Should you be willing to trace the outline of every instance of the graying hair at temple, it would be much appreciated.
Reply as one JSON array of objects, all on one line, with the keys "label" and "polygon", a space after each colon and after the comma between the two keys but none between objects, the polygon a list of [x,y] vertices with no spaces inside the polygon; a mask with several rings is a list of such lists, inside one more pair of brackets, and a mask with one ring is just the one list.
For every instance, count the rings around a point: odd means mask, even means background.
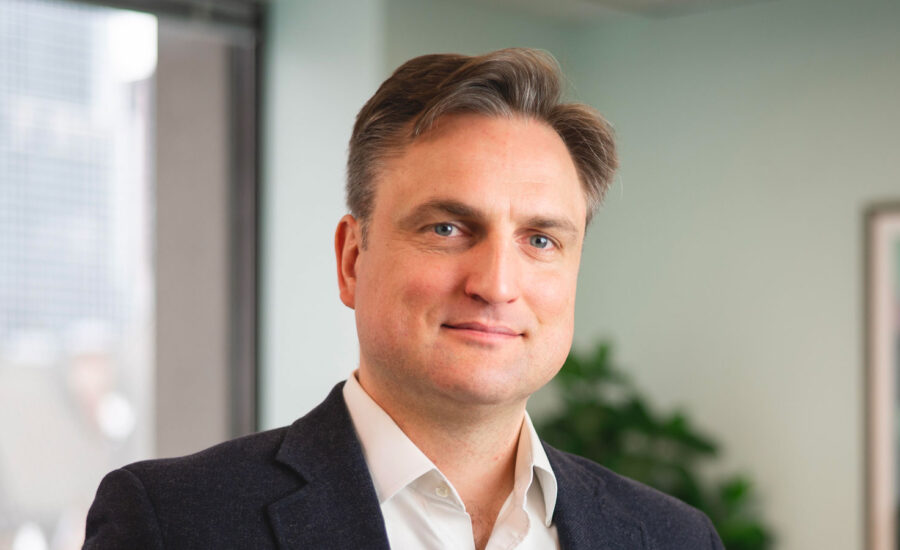
[{"label": "graying hair at temple", "polygon": [[584,104],[561,102],[562,77],[558,63],[549,53],[531,49],[511,48],[476,56],[453,54],[436,54],[417,57],[403,64],[384,82],[357,115],[349,146],[347,173],[347,203],[351,213],[360,221],[365,246],[367,223],[374,206],[376,182],[385,160],[402,153],[404,147],[430,129],[440,117],[450,114],[470,113],[504,117],[521,116],[545,123],[555,130],[568,148],[581,181],[587,202],[587,222],[599,205],[610,184],[618,164],[612,130],[606,120],[594,109]]}]

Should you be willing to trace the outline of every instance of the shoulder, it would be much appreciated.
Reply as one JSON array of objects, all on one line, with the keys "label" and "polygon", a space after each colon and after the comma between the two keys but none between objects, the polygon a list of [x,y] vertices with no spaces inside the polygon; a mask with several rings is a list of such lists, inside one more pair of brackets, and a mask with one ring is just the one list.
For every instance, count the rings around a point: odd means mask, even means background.
[{"label": "shoulder", "polygon": [[97,500],[106,495],[140,494],[163,523],[167,517],[174,518],[220,509],[221,503],[232,502],[231,508],[253,509],[270,501],[287,488],[296,486],[298,482],[296,474],[276,461],[275,457],[288,429],[280,428],[231,440],[190,455],[172,458],[148,460],[132,463],[108,474],[101,483]]},{"label": "shoulder", "polygon": [[[225,548],[235,547],[268,548],[274,544],[270,515],[273,508],[283,504],[293,511],[298,493],[309,485],[318,488],[306,492],[305,503],[315,502],[315,509],[330,500],[334,483],[345,483],[349,472],[356,472],[364,461],[340,394],[340,384],[323,403],[289,426],[234,439],[186,456],[135,462],[110,473],[102,480],[88,515],[85,548],[139,548],[182,547]],[[368,478],[356,475],[363,489]]]},{"label": "shoulder", "polygon": [[556,463],[570,475],[592,478],[601,483],[605,494],[604,498],[611,499],[629,511],[651,520],[659,516],[679,518],[690,520],[703,515],[698,510],[673,497],[641,483],[620,475],[597,463],[583,457],[553,449],[557,457]]},{"label": "shoulder", "polygon": [[182,478],[188,478],[195,482],[213,475],[217,477],[247,475],[258,469],[270,467],[287,431],[287,426],[237,438],[218,444],[195,453],[178,457],[148,460],[132,463],[122,468],[144,481],[148,481],[162,478],[171,483],[176,483]]},{"label": "shoulder", "polygon": [[592,494],[585,497],[604,510],[606,514],[614,514],[624,520],[639,524],[646,537],[653,541],[652,548],[721,548],[721,543],[708,517],[695,508],[673,497],[641,483],[618,474],[586,458],[560,451],[545,444],[547,453],[556,474],[561,494],[574,487],[591,488]]},{"label": "shoulder", "polygon": [[266,514],[267,507],[302,487],[305,482],[294,470],[278,461],[277,456],[290,429],[281,428],[235,439],[186,456],[142,461],[127,465],[106,475],[101,482],[87,517],[85,548],[265,548],[271,547],[273,542]]},{"label": "shoulder", "polygon": [[338,384],[325,401],[289,426],[260,432],[230,440],[186,456],[141,461],[130,464],[123,468],[144,482],[148,489],[169,489],[176,493],[186,491],[203,491],[214,494],[233,488],[244,495],[271,487],[283,480],[296,484],[297,478],[296,459],[301,458],[310,462],[318,462],[328,442],[355,438],[340,392],[342,384]]},{"label": "shoulder", "polygon": [[[260,508],[286,487],[296,485],[296,478],[273,462],[273,457],[286,433],[282,428],[229,441],[187,456],[138,462],[125,466],[106,475],[100,484],[87,518],[85,548],[155,548],[190,545],[188,541],[203,540],[215,546],[262,532],[264,523],[256,519]],[[213,529],[214,524],[227,527]]]}]

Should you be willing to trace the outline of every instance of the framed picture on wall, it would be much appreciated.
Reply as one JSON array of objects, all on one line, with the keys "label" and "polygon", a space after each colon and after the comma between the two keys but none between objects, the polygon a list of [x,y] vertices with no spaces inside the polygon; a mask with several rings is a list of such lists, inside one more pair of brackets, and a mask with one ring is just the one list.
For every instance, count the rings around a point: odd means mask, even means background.
[{"label": "framed picture on wall", "polygon": [[875,205],[867,211],[865,222],[866,278],[866,358],[867,450],[866,463],[867,548],[874,550],[897,550],[900,545],[898,537],[898,519],[900,515],[900,451],[900,392],[897,387],[900,380],[900,202]]}]

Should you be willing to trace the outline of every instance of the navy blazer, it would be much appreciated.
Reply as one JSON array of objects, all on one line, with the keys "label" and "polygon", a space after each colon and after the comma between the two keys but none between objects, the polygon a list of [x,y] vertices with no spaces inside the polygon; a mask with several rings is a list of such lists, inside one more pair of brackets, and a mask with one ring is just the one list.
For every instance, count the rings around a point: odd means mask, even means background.
[{"label": "navy blazer", "polygon": [[[85,549],[332,549],[389,549],[388,539],[371,477],[342,395],[342,384],[338,384],[323,403],[290,426],[239,438],[185,457],[138,462],[111,472],[102,480],[87,518]],[[722,549],[722,545],[709,520],[702,513],[673,498],[618,475],[586,459],[565,453],[543,444],[558,481],[558,498],[553,516],[562,549],[693,550]]]}]

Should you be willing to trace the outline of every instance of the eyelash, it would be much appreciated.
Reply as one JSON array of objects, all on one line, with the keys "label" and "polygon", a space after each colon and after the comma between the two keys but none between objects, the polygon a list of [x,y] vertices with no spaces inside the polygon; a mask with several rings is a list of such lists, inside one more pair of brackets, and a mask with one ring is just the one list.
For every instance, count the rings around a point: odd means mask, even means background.
[{"label": "eyelash", "polygon": [[532,239],[536,237],[541,237],[547,240],[547,246],[542,248],[535,246],[533,247],[539,250],[551,250],[559,248],[558,243],[553,239],[547,235],[538,233],[529,235],[528,239],[530,245]]},{"label": "eyelash", "polygon": [[[531,245],[535,250],[542,251],[556,250],[560,248],[559,243],[554,239],[548,235],[541,233],[535,233],[528,235],[529,245],[534,237],[541,237],[547,240],[547,246],[543,248]],[[462,229],[454,223],[448,222],[441,222],[432,224],[427,227],[429,231],[442,237],[451,237],[452,234],[443,235],[438,232],[438,227],[448,227],[452,231],[460,232]]]}]

